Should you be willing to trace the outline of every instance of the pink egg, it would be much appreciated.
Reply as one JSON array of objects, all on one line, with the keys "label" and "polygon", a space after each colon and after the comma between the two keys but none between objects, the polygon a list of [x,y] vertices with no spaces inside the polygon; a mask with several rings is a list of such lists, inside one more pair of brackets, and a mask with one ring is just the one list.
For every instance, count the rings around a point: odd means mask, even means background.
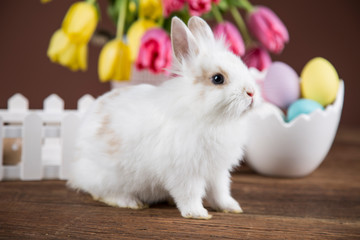
[{"label": "pink egg", "polygon": [[288,108],[290,104],[294,102],[299,98],[300,92],[300,86],[299,77],[295,71],[288,65],[282,62],[274,62],[268,69],[268,71],[265,77],[264,82],[263,88],[264,94],[266,100],[283,109]]}]

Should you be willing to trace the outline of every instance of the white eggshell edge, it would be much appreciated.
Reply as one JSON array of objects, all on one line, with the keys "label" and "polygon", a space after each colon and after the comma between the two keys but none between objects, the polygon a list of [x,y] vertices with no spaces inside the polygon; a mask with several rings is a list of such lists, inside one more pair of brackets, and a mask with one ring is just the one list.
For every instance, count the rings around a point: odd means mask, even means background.
[{"label": "white eggshell edge", "polygon": [[249,116],[251,119],[251,131],[247,147],[246,158],[247,163],[257,172],[265,175],[281,177],[302,177],[311,173],[319,166],[326,156],[330,149],[336,134],[341,115],[344,98],[344,82],[340,80],[336,101],[332,104],[327,106],[324,110],[318,109],[308,115],[302,114],[289,123],[285,122],[282,116],[275,111],[269,114],[262,114],[256,111]]}]

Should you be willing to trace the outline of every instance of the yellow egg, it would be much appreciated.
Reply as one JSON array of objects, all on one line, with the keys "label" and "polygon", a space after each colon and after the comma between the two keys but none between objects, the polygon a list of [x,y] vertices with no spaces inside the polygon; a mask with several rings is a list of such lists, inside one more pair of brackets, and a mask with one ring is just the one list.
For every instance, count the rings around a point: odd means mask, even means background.
[{"label": "yellow egg", "polygon": [[339,85],[339,78],[337,73],[335,69],[331,63],[325,59],[320,57],[318,57],[309,61],[305,66],[302,71],[301,76],[301,89],[303,97],[305,98],[314,100],[325,106],[333,102],[336,98],[337,93]]}]

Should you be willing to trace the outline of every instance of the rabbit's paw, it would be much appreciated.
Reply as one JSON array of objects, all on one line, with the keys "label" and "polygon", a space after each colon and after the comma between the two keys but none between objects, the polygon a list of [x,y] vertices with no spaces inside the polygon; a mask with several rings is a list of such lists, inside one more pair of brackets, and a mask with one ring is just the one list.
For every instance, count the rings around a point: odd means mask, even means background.
[{"label": "rabbit's paw", "polygon": [[181,212],[181,215],[185,218],[198,219],[203,220],[207,220],[212,218],[212,215],[208,214],[208,211],[204,208],[200,209],[196,209],[187,211],[186,210]]},{"label": "rabbit's paw", "polygon": [[243,211],[238,202],[232,198],[230,198],[226,201],[225,201],[219,205],[216,209],[219,211],[226,213],[234,213],[236,214],[243,213]]},{"label": "rabbit's paw", "polygon": [[111,206],[123,208],[128,208],[137,210],[144,209],[149,207],[149,205],[145,204],[141,201],[134,197],[128,196],[126,197],[108,198],[100,198],[99,200]]},{"label": "rabbit's paw", "polygon": [[240,207],[239,209],[224,209],[221,211],[225,213],[229,213],[238,214],[243,213],[243,211]]}]

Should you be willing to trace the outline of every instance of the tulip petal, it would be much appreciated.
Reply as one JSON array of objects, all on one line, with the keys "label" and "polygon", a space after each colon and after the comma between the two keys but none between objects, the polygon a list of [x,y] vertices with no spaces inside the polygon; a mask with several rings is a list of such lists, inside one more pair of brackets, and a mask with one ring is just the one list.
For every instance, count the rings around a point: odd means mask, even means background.
[{"label": "tulip petal", "polygon": [[72,69],[70,70],[76,70],[78,69],[77,58],[77,48],[75,44],[69,44],[69,45],[62,53],[59,57],[59,59],[58,59],[60,64],[68,67]]},{"label": "tulip petal", "polygon": [[239,56],[243,56],[245,53],[245,45],[243,40],[238,30],[232,23],[228,22],[224,22],[219,24],[214,28],[214,35],[219,38],[223,37],[229,46],[230,50],[235,54]]},{"label": "tulip petal", "polygon": [[140,1],[139,2],[139,18],[146,18],[154,20],[156,20],[161,17],[162,13],[162,0],[142,0]]},{"label": "tulip petal", "polygon": [[100,54],[98,66],[99,79],[103,82],[111,80],[119,80],[117,81],[129,80],[131,68],[130,53],[129,47],[122,42],[118,38],[107,43],[102,50]]},{"label": "tulip petal", "polygon": [[162,29],[158,28],[154,28],[147,31],[142,38],[139,53],[136,62],[136,66],[138,70],[146,69],[155,74],[159,73],[164,72],[164,68],[168,68],[171,63],[171,42],[169,37],[167,33]]},{"label": "tulip petal", "polygon": [[187,0],[188,4],[189,12],[191,16],[200,16],[205,13],[209,12],[211,9],[211,5],[212,1],[210,0]]},{"label": "tulip petal", "polygon": [[243,60],[245,63],[249,68],[252,67],[256,68],[261,71],[268,68],[271,64],[271,58],[269,54],[264,48],[260,47],[254,47],[249,49],[248,49],[243,57]]},{"label": "tulip petal", "polygon": [[138,54],[140,45],[140,41],[145,32],[149,29],[157,26],[155,22],[148,20],[144,19],[140,19],[138,20],[132,24],[128,31],[127,35],[127,39],[129,44],[131,57],[131,62],[135,61]]},{"label": "tulip petal", "polygon": [[84,71],[88,70],[87,69],[87,45],[85,44],[81,45],[80,45],[78,49],[78,60],[79,68]]},{"label": "tulip petal", "polygon": [[113,74],[117,59],[117,46],[116,48],[117,43],[116,40],[111,41],[105,45],[101,52],[99,57],[98,70],[99,76],[101,81],[104,82],[108,80],[111,80]]},{"label": "tulip petal", "polygon": [[59,64],[67,67],[74,71],[79,70],[77,69],[86,70],[87,68],[87,44],[79,44],[72,42],[64,32],[61,28],[55,32],[51,38],[47,54],[51,61],[59,63]]},{"label": "tulip petal", "polygon": [[96,9],[93,4],[88,3],[84,2],[77,2],[72,5],[68,11],[63,21],[62,26],[63,31],[66,33],[73,42],[84,43],[88,42],[96,27],[98,19],[97,13]]},{"label": "tulip petal", "polygon": [[123,43],[121,41],[119,46],[118,53],[119,53],[118,56],[119,58],[118,65],[115,66],[117,71],[116,78],[114,78],[114,80],[121,81],[125,81],[130,79],[131,70],[130,51],[129,47]]},{"label": "tulip petal", "polygon": [[270,51],[276,53],[280,53],[283,48],[285,43],[289,41],[289,35],[287,30],[284,24],[272,10],[266,7],[261,6],[257,6],[254,11],[251,12],[248,18],[248,24],[249,28],[255,37]]},{"label": "tulip petal", "polygon": [[62,30],[60,29],[61,30],[57,30],[53,35],[50,41],[50,43],[47,52],[48,57],[54,62],[57,62],[60,54],[69,45],[69,40]]},{"label": "tulip petal", "polygon": [[172,12],[181,10],[184,6],[186,1],[184,0],[163,0],[163,13],[165,17],[169,17]]}]

